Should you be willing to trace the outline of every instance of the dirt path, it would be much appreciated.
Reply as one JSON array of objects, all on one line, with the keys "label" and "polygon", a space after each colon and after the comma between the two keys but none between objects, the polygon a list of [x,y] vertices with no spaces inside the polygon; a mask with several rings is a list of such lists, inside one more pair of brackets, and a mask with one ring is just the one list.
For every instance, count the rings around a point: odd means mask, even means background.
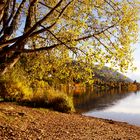
[{"label": "dirt path", "polygon": [[140,140],[140,127],[129,125],[125,123],[115,122],[110,120],[106,120],[72,114],[67,114],[55,112],[43,109],[35,109],[26,107],[18,106],[12,103],[0,103],[0,140]]}]

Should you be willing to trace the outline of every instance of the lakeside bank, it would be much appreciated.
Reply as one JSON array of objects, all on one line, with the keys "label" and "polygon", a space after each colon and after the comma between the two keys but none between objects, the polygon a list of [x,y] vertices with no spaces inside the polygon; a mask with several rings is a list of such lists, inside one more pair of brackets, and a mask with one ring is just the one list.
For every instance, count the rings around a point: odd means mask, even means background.
[{"label": "lakeside bank", "polygon": [[10,103],[0,102],[0,139],[11,140],[9,139],[18,140],[140,140],[140,127],[121,122],[118,122],[110,120],[100,119],[92,117],[88,117],[76,114],[68,114],[56,112],[45,109],[40,108],[40,109],[35,108],[31,108],[23,106],[16,105],[15,103]]}]

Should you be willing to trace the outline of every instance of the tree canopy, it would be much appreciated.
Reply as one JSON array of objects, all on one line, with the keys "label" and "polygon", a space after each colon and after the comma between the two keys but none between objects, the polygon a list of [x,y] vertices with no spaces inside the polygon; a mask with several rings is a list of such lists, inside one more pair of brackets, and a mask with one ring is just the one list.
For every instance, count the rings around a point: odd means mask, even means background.
[{"label": "tree canopy", "polygon": [[[125,70],[129,68],[132,64],[133,56],[132,58],[133,49],[132,45],[137,41],[138,30],[138,26],[137,22],[138,20],[139,4],[139,0],[71,0],[1,0],[0,3],[0,74],[4,74],[9,69],[18,61],[22,53],[28,53],[39,52],[45,50],[56,50],[55,54],[56,58],[62,54],[64,55],[63,59],[68,58],[81,62],[95,64],[99,64],[103,65],[106,63],[110,63],[113,67],[115,66],[121,70]],[[41,54],[45,56],[45,53]]]}]

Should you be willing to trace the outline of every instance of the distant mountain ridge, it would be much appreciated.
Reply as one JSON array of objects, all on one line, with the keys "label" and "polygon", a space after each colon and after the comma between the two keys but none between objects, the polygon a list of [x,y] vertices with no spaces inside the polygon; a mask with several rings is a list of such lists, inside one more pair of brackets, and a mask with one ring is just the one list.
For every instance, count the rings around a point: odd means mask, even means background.
[{"label": "distant mountain ridge", "polygon": [[[103,81],[106,82],[112,81],[117,82],[133,83],[134,81],[128,77],[114,69],[106,66],[100,67],[99,65],[95,65],[93,66],[89,66],[91,70],[92,68],[93,72],[93,75],[94,73],[93,79],[98,79]],[[76,61],[72,61],[71,63],[66,63],[68,67],[69,66],[75,66],[80,70],[78,71],[82,71],[83,70],[84,72],[83,66],[82,66],[80,62]]]},{"label": "distant mountain ridge", "polygon": [[101,69],[99,69],[95,67],[94,70],[94,71],[95,76],[93,77],[104,81],[108,81],[121,82],[127,82],[125,83],[131,82],[132,84],[133,80],[122,74],[113,69],[106,66],[102,67]]}]

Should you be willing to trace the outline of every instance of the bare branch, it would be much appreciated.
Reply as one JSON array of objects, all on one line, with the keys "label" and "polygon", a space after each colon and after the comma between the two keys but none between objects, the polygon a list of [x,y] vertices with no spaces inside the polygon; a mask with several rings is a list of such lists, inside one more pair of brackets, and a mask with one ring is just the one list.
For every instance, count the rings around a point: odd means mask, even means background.
[{"label": "bare branch", "polygon": [[0,3],[0,24],[1,24],[3,16],[4,8],[6,4],[5,4],[4,0],[1,0]]},{"label": "bare branch", "polygon": [[16,4],[16,0],[13,0],[13,6],[11,10],[11,13],[8,20],[8,25],[14,15]]},{"label": "bare branch", "polygon": [[[47,15],[46,13],[46,16],[45,16],[40,20],[31,28],[24,34],[19,38],[18,39],[16,42],[7,49],[7,52],[15,50],[20,49],[20,44],[22,44],[24,40],[28,38],[33,32],[44,20],[48,18],[49,14],[50,16],[54,10],[58,7],[59,7],[63,0],[61,0],[55,5],[57,6],[53,6],[55,7],[51,10],[50,11]],[[19,46],[19,48],[16,47]]]},{"label": "bare branch", "polygon": [[[0,48],[6,47],[5,46],[15,42],[16,41],[20,39],[20,41],[22,37],[25,36],[25,38],[30,37],[36,36],[36,35],[44,32],[53,27],[57,22],[57,21],[63,13],[68,6],[69,6],[72,1],[68,3],[62,10],[58,16],[56,21],[51,25],[42,29],[38,30],[39,31],[33,32],[31,35],[30,33],[33,29],[36,29],[36,26],[42,25],[40,23],[40,21],[38,22],[30,29],[31,31],[29,31],[26,33],[25,34],[25,35],[20,36],[16,38],[10,40],[2,43],[0,43]],[[61,2],[61,1],[49,12],[50,13],[51,13],[58,7]],[[46,16],[47,19],[47,15],[49,15],[48,13]]]},{"label": "bare branch", "polygon": [[[15,14],[14,17],[13,16],[13,14],[11,14],[11,15],[8,19],[6,24],[8,24],[10,21],[12,17],[14,18],[13,19],[11,23],[11,25],[9,25],[9,31],[10,29],[9,33],[11,34],[7,34],[10,36],[13,32],[18,23],[17,24],[17,19],[18,19],[21,13],[23,6],[26,1],[27,0],[22,0],[22,1]],[[0,32],[1,35],[3,31],[4,31],[6,27],[5,25],[4,27]],[[13,11],[15,7],[15,5],[13,7]],[[14,0],[13,5],[14,3],[15,4],[15,0]],[[1,38],[3,38],[2,36]]]},{"label": "bare branch", "polygon": [[50,11],[47,15],[46,13],[46,16],[45,16],[40,20],[31,28],[18,40],[17,41],[13,46],[17,45],[18,44],[25,39],[31,35],[36,28],[40,25],[41,25],[41,23],[45,21],[53,12],[57,7],[59,7],[63,0],[61,0],[55,5],[57,6],[53,6],[55,7],[51,10]]},{"label": "bare branch", "polygon": [[33,17],[34,13],[34,8],[33,8],[35,4],[37,1],[38,0],[32,0],[30,3],[28,11],[28,13],[25,24],[24,31],[25,32],[26,32],[31,28],[32,24]]},{"label": "bare branch", "polygon": [[15,26],[16,28],[17,23],[18,22],[16,22],[19,17],[22,10],[25,2],[26,2],[26,0],[22,0],[22,3],[21,1],[20,5],[17,10],[14,17],[13,16],[13,21],[12,21],[10,26],[13,28],[13,31]]}]

